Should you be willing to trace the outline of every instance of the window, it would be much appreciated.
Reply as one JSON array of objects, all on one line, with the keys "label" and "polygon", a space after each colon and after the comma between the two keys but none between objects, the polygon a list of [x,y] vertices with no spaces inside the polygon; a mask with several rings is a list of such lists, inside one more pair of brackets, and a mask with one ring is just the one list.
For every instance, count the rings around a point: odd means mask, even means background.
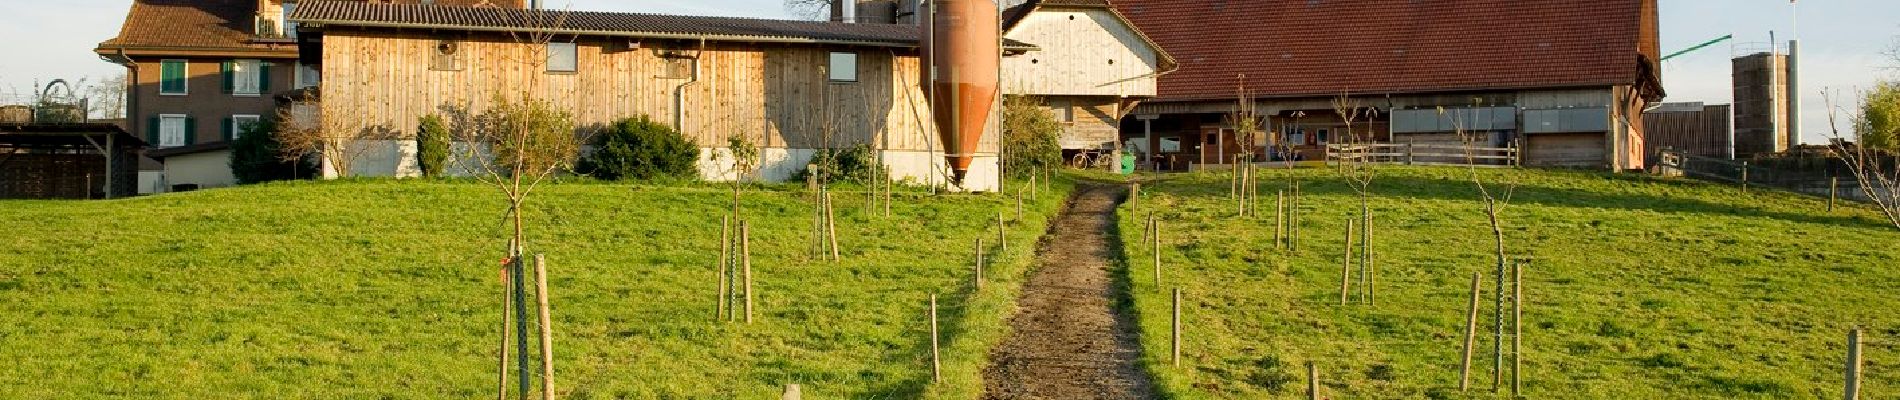
[{"label": "window", "polygon": [[296,7],[295,1],[285,1],[282,5],[282,13],[280,18],[284,21],[283,26],[283,37],[288,38],[296,38],[297,28],[297,23],[289,19]]},{"label": "window", "polygon": [[186,115],[178,114],[162,114],[157,119],[157,147],[174,147],[188,144],[189,126],[189,119]]},{"label": "window", "polygon": [[1298,127],[1292,129],[1290,134],[1288,136],[1288,145],[1292,145],[1296,146],[1305,144],[1305,132],[1304,128],[1296,128]]},{"label": "window", "polygon": [[669,79],[690,79],[692,76],[692,59],[680,57],[663,58],[664,66],[664,70],[662,78]]},{"label": "window", "polygon": [[182,60],[161,60],[160,89],[160,95],[184,95],[188,94],[187,77],[188,62]]},{"label": "window", "polygon": [[233,115],[226,120],[224,130],[225,140],[235,140],[238,138],[254,124],[258,123],[261,118],[257,115]]},{"label": "window", "polygon": [[547,72],[569,73],[577,71],[577,47],[575,43],[554,43],[550,42],[547,47],[548,53],[547,68]]},{"label": "window", "polygon": [[1068,100],[1054,100],[1048,104],[1053,116],[1058,122],[1065,123],[1074,123],[1074,107]]},{"label": "window", "polygon": [[1160,152],[1165,153],[1176,153],[1181,151],[1181,140],[1177,137],[1166,137],[1159,140],[1159,144]]},{"label": "window", "polygon": [[857,61],[857,54],[848,52],[831,52],[829,59],[828,73],[830,82],[856,82],[858,78]]},{"label": "window", "polygon": [[1321,145],[1325,145],[1329,143],[1329,129],[1317,129],[1315,137],[1317,144]]},{"label": "window", "polygon": [[431,61],[431,69],[441,71],[452,71],[461,69],[461,65],[459,51],[459,44],[454,41],[444,40],[436,43]]},{"label": "window", "polygon": [[257,96],[261,93],[268,90],[267,83],[267,65],[257,59],[227,61],[222,66],[225,92],[239,96]]},{"label": "window", "polygon": [[317,68],[317,66],[306,64],[300,62],[296,65],[295,88],[300,89],[315,87],[321,83],[320,72]]}]

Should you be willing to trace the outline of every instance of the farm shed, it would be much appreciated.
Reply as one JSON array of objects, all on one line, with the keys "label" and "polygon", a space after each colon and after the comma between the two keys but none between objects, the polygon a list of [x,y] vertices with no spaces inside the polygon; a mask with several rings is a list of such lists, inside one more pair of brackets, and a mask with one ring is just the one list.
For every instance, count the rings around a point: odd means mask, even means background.
[{"label": "farm shed", "polygon": [[[317,0],[302,2],[290,19],[301,23],[305,63],[321,63],[322,115],[349,115],[365,128],[389,133],[391,150],[358,162],[354,169],[373,175],[412,175],[414,151],[406,146],[420,116],[454,110],[486,110],[496,95],[537,97],[573,113],[579,126],[601,126],[622,118],[644,115],[676,127],[701,148],[701,175],[711,180],[737,177],[728,157],[713,161],[733,136],[754,143],[763,154],[757,177],[781,181],[801,169],[818,149],[870,145],[898,179],[944,183],[943,152],[931,125],[917,52],[920,31],[916,25],[839,23],[623,13],[520,10]],[[992,110],[966,189],[993,190],[1000,184],[997,154],[1000,102]],[[555,41],[543,44],[519,40],[532,32],[553,32]],[[1027,52],[1035,47],[1006,40],[1005,52]]]},{"label": "farm shed", "polygon": [[[1571,1],[1567,0],[1373,0],[1354,2],[1271,0],[1240,6],[1193,0],[1119,0],[1114,5],[1141,30],[1181,62],[1178,70],[1160,77],[1158,97],[1140,104],[1122,127],[1124,146],[1143,154],[1149,168],[1165,170],[1231,162],[1234,154],[1251,151],[1256,161],[1322,158],[1324,145],[1338,141],[1345,126],[1330,100],[1349,94],[1374,118],[1357,120],[1353,130],[1380,143],[1457,143],[1451,116],[1495,147],[1523,145],[1525,165],[1634,169],[1644,166],[1642,109],[1661,100],[1656,0]],[[1267,138],[1240,144],[1226,120],[1242,97],[1254,102],[1257,112],[1268,115],[1268,129],[1294,146],[1290,154],[1266,152]]]},{"label": "farm shed", "polygon": [[0,199],[88,199],[121,197],[135,194],[139,154],[146,144],[117,125],[108,123],[46,123],[42,124],[0,124]]},{"label": "farm shed", "polygon": [[1038,44],[1040,51],[1023,56],[1004,59],[1002,68],[1005,93],[1012,96],[1035,96],[1063,125],[1064,131],[1059,140],[1067,159],[1076,153],[1087,152],[1108,155],[1120,150],[1118,137],[1121,120],[1141,102],[1157,95],[1157,77],[1176,69],[1176,61],[1139,30],[1107,0],[1031,0],[1004,10],[1003,37]]}]

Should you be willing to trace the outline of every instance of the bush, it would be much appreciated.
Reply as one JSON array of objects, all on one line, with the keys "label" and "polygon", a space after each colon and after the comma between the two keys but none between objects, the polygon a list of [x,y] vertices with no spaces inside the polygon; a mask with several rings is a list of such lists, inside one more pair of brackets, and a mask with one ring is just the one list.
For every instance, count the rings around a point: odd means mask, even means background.
[{"label": "bush", "polygon": [[881,176],[884,170],[870,146],[865,143],[841,149],[817,149],[807,166],[792,177],[794,181],[805,181],[810,174],[820,172],[824,182],[845,182],[868,183]]},{"label": "bush", "polygon": [[678,132],[645,116],[618,121],[607,131],[597,136],[593,142],[596,151],[581,161],[579,171],[604,180],[674,178],[691,179],[697,177],[698,148]]},{"label": "bush", "polygon": [[1059,138],[1063,130],[1062,125],[1041,107],[1040,100],[1023,96],[1011,96],[1006,99],[1003,114],[1003,168],[1011,177],[1029,177],[1039,170],[1059,167],[1062,162]]},{"label": "bush", "polygon": [[423,116],[420,120],[416,138],[418,167],[424,177],[438,177],[442,175],[449,157],[450,145],[450,135],[447,127],[442,117],[434,114]]},{"label": "bush", "polygon": [[271,181],[299,179],[300,176],[307,176],[315,170],[314,166],[300,158],[286,160],[281,150],[283,146],[278,136],[278,124],[274,121],[261,121],[241,128],[242,133],[231,143],[229,167],[238,183],[247,184]]}]

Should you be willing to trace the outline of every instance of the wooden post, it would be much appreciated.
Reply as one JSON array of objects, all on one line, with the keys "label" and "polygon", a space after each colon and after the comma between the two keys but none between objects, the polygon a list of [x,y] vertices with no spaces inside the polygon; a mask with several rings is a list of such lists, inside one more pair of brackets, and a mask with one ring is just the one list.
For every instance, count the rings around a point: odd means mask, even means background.
[{"label": "wooden post", "polygon": [[744,305],[744,321],[748,324],[753,322],[754,301],[753,284],[749,243],[749,222],[743,220],[739,223],[740,239],[740,257],[743,277]]},{"label": "wooden post", "polygon": [[1839,181],[1838,177],[1830,177],[1829,196],[1827,212],[1834,212],[1835,205],[1838,197],[1838,185]]},{"label": "wooden post", "polygon": [[1039,197],[1037,192],[1039,185],[1037,184],[1038,174],[1032,172],[1031,178],[1028,187],[1031,197]]},{"label": "wooden post", "polygon": [[1318,370],[1315,362],[1307,362],[1308,381],[1307,396],[1309,400],[1320,400]]},{"label": "wooden post", "polygon": [[1860,389],[1862,377],[1861,367],[1862,363],[1861,356],[1861,330],[1858,326],[1850,330],[1848,334],[1848,344],[1845,375],[1844,400],[1858,400],[1860,396]]},{"label": "wooden post", "polygon": [[1022,221],[1024,218],[1023,201],[1024,203],[1023,197],[1019,194],[1016,198],[1016,221]]},{"label": "wooden post", "polygon": [[1376,306],[1376,265],[1373,261],[1374,251],[1372,243],[1373,239],[1373,218],[1370,209],[1366,209],[1364,219],[1360,227],[1362,235],[1361,269],[1365,279],[1366,302],[1367,306]]},{"label": "wooden post", "polygon": [[1008,252],[1008,244],[1006,236],[1006,228],[1002,214],[999,212],[996,217],[998,242],[999,246],[999,251],[1004,252]]},{"label": "wooden post", "polygon": [[1481,273],[1473,272],[1472,276],[1471,295],[1470,299],[1460,376],[1459,391],[1468,391],[1470,382],[1470,374],[1476,342],[1476,327],[1479,309]]},{"label": "wooden post", "polygon": [[722,223],[720,252],[717,269],[718,275],[717,280],[719,286],[717,290],[718,296],[716,307],[715,320],[723,318],[727,315],[727,304],[729,297],[726,291],[728,287],[728,271],[731,239],[730,226],[732,216],[722,216]]},{"label": "wooden post", "polygon": [[516,240],[511,238],[507,247],[508,258],[502,263],[501,282],[504,290],[501,325],[503,329],[498,355],[498,381],[497,400],[507,398],[509,342],[512,332],[510,322],[513,303],[513,295],[512,284],[509,280],[510,273],[509,269],[514,266],[513,259],[518,255],[518,246]]},{"label": "wooden post", "polygon": [[1340,303],[1342,306],[1348,304],[1350,282],[1353,240],[1353,233],[1354,219],[1348,215],[1344,228],[1344,236],[1342,260],[1342,275],[1340,298]]},{"label": "wooden post", "polygon": [[825,214],[825,229],[828,240],[828,245],[832,261],[837,262],[841,260],[835,227],[835,211],[830,193],[827,191],[824,196]]},{"label": "wooden post", "polygon": [[802,387],[798,384],[787,384],[780,400],[802,400]]},{"label": "wooden post", "polygon": [[931,358],[933,378],[933,382],[941,382],[941,367],[939,341],[939,333],[937,313],[937,297],[935,293],[929,294],[929,309],[931,344]]},{"label": "wooden post", "polygon": [[1414,143],[1405,143],[1405,165],[1413,165],[1414,161]]},{"label": "wooden post", "polygon": [[1173,292],[1171,351],[1171,364],[1178,367],[1180,363],[1182,332],[1181,301],[1182,295],[1181,289],[1176,287]]},{"label": "wooden post", "polygon": [[1152,236],[1153,269],[1154,281],[1158,293],[1162,290],[1161,259],[1161,246],[1160,244],[1161,224],[1158,219],[1152,223],[1154,232]]},{"label": "wooden post", "polygon": [[985,261],[985,256],[983,250],[983,239],[979,237],[975,242],[974,254],[975,262],[973,280],[975,289],[979,291],[983,289],[984,285],[984,274],[983,270]]},{"label": "wooden post", "polygon": [[1742,161],[1741,164],[1740,180],[1741,184],[1741,188],[1744,193],[1748,192],[1749,180],[1749,161]]},{"label": "wooden post", "polygon": [[541,350],[542,378],[542,399],[551,400],[555,399],[554,368],[552,337],[551,312],[547,279],[547,268],[544,254],[536,254],[534,262],[539,316],[539,334]]},{"label": "wooden post", "polygon": [[1129,198],[1131,214],[1139,212],[1139,206],[1141,194],[1141,185],[1138,181],[1131,184],[1129,191]]},{"label": "wooden post", "polygon": [[1286,209],[1285,204],[1285,199],[1286,189],[1276,191],[1275,222],[1274,240],[1276,249],[1283,249],[1285,246],[1285,213]]},{"label": "wooden post", "polygon": [[1521,314],[1523,301],[1522,278],[1522,273],[1524,261],[1513,263],[1513,293],[1512,298],[1513,312],[1512,355],[1512,365],[1511,372],[1512,376],[1511,389],[1512,397],[1518,397],[1521,391],[1521,359],[1522,331]]}]

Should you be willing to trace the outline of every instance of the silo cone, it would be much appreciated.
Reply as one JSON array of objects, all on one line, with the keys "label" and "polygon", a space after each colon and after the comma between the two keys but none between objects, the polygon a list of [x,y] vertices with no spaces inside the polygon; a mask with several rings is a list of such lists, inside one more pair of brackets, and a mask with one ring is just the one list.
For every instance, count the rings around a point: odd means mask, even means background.
[{"label": "silo cone", "polygon": [[994,3],[988,0],[940,0],[933,3],[934,14],[923,27],[926,37],[923,54],[930,69],[926,71],[928,85],[925,89],[932,93],[932,113],[952,174],[953,183],[961,186],[976,153],[987,121],[999,91],[999,67],[1000,59],[998,14]]}]

